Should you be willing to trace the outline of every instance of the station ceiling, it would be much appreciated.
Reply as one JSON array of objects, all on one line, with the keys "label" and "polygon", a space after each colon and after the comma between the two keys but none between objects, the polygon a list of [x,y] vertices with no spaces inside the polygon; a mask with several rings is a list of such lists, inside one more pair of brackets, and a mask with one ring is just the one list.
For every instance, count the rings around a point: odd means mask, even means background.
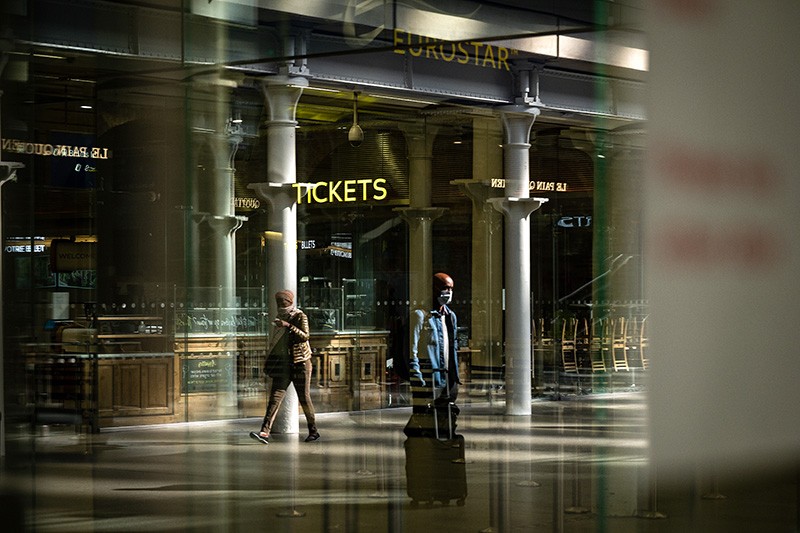
[{"label": "station ceiling", "polygon": [[[28,120],[34,113],[42,126],[50,122],[92,128],[99,122],[90,106],[100,97],[142,105],[160,105],[169,99],[180,103],[189,83],[209,74],[239,80],[232,91],[240,105],[240,113],[258,115],[263,107],[258,78],[276,73],[287,64],[309,78],[311,89],[304,91],[297,120],[309,128],[337,125],[352,119],[354,94],[358,92],[359,117],[365,121],[416,119],[422,113],[453,124],[465,120],[465,114],[490,112],[491,107],[514,101],[512,73],[502,68],[458,69],[447,63],[414,56],[416,39],[465,45],[463,51],[473,42],[514,50],[513,64],[535,64],[540,73],[543,122],[582,123],[611,128],[644,118],[641,102],[648,58],[642,27],[642,1],[514,0],[479,2],[460,0],[441,1],[269,0],[143,0],[134,2],[46,0],[4,2],[4,31],[8,62],[2,75],[4,85],[23,83],[25,91],[6,91]],[[407,54],[397,54],[397,47],[406,45]]]}]

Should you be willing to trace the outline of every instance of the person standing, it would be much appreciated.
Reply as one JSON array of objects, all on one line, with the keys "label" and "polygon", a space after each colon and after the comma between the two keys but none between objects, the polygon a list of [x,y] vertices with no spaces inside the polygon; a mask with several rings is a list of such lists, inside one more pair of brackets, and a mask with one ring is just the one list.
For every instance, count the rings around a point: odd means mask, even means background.
[{"label": "person standing", "polygon": [[[433,309],[427,313],[420,309],[416,309],[412,316],[413,333],[409,366],[412,389],[412,410],[416,413],[424,413],[431,404],[454,404],[457,398],[459,383],[457,325],[457,316],[448,306],[453,297],[454,281],[448,274],[439,272],[433,276]],[[433,386],[427,383],[426,379],[433,379]]]},{"label": "person standing", "polygon": [[276,292],[277,317],[274,321],[274,332],[265,363],[265,373],[273,379],[267,408],[260,431],[250,433],[251,438],[264,444],[268,444],[271,429],[290,383],[294,383],[297,394],[307,422],[308,432],[305,442],[317,441],[320,437],[315,420],[315,412],[310,395],[310,388],[312,369],[309,320],[306,314],[295,306],[293,293],[287,289]]}]

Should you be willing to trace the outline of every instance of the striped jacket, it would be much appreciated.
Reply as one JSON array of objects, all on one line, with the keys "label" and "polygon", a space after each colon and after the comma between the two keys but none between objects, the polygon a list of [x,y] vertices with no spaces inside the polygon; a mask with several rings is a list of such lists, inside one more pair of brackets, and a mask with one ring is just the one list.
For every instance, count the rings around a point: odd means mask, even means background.
[{"label": "striped jacket", "polygon": [[288,321],[289,325],[287,329],[289,350],[292,355],[293,363],[299,363],[307,360],[311,358],[312,353],[309,341],[310,337],[310,329],[307,315],[302,311],[298,309]]}]

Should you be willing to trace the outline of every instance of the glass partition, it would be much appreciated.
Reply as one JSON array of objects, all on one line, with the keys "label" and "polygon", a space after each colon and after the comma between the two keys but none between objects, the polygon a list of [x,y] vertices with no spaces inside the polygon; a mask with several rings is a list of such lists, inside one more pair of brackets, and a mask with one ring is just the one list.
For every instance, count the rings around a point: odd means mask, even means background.
[{"label": "glass partition", "polygon": [[[416,311],[429,320],[434,309],[432,273],[445,271],[455,283],[450,309],[459,322],[447,345],[458,345],[459,405],[494,406],[504,403],[513,376],[508,354],[507,250],[505,218],[490,202],[507,196],[505,156],[511,149],[503,121],[508,105],[539,109],[538,76],[549,81],[551,103],[533,123],[526,149],[530,195],[548,200],[525,221],[530,230],[531,384],[531,401],[594,391],[634,390],[645,382],[647,299],[640,282],[642,270],[637,203],[626,198],[638,184],[641,130],[620,128],[644,118],[635,112],[607,113],[606,100],[587,95],[607,82],[603,77],[541,67],[540,59],[585,62],[580,50],[592,40],[578,30],[595,30],[593,9],[556,13],[477,2],[458,2],[443,6],[390,2],[344,9],[345,2],[267,2],[269,9],[244,2],[186,2],[181,9],[117,2],[80,4],[46,0],[42,9],[10,13],[20,28],[2,82],[2,158],[18,165],[16,181],[3,184],[5,423],[22,448],[34,446],[38,434],[56,427],[89,436],[119,428],[191,422],[261,420],[273,379],[265,375],[265,363],[276,335],[274,293],[288,287],[309,319],[312,360],[311,398],[318,413],[383,413],[412,407],[410,360]],[[605,60],[614,68],[633,69],[610,53]],[[104,31],[87,22],[103,19]]]}]

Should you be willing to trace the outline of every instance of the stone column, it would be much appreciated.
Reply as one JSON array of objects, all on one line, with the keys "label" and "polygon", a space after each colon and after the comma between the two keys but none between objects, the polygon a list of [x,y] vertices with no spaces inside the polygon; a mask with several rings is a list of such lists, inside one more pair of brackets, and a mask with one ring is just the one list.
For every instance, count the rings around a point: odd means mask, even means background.
[{"label": "stone column", "polygon": [[432,230],[433,222],[444,214],[447,208],[405,208],[398,210],[401,216],[409,226],[409,288],[410,304],[412,308],[430,309],[432,305],[431,297],[432,293],[432,279],[433,275],[432,266]]},{"label": "stone column", "polygon": [[472,307],[470,341],[469,347],[472,351],[470,359],[471,369],[470,382],[472,390],[481,390],[487,393],[500,375],[502,360],[501,344],[503,319],[502,306],[502,219],[488,200],[498,195],[487,180],[454,180],[454,182],[472,202]]},{"label": "stone column", "polygon": [[[277,310],[273,295],[279,290],[288,289],[297,294],[297,236],[296,189],[291,185],[296,183],[296,108],[304,87],[308,85],[306,77],[280,75],[266,78],[262,81],[267,117],[265,122],[267,142],[267,181],[250,185],[260,199],[269,204],[268,229],[275,238],[267,238],[267,290],[270,314],[270,321],[276,316]],[[299,433],[298,400],[294,387],[290,386],[272,429],[274,433]]]},{"label": "stone column", "polygon": [[235,231],[240,228],[246,217],[236,216],[233,205],[234,174],[233,159],[241,137],[227,132],[211,133],[204,146],[209,152],[207,158],[212,162],[211,179],[204,183],[208,188],[198,192],[205,207],[193,215],[199,243],[201,243],[205,252],[195,261],[196,281],[201,287],[218,288],[218,304],[220,308],[233,307],[235,294]]},{"label": "stone column", "polygon": [[409,297],[411,307],[429,310],[432,305],[431,299],[432,289],[432,223],[444,213],[446,208],[431,208],[432,152],[433,142],[438,127],[421,126],[403,128],[408,146],[409,172],[409,188],[410,204],[409,208],[396,209],[409,226]]},{"label": "stone column", "polygon": [[531,415],[531,345],[532,341],[530,263],[530,232],[529,215],[548,200],[543,198],[530,198],[529,135],[536,117],[540,113],[538,108],[519,105],[501,109],[506,139],[504,159],[505,169],[505,198],[498,198],[489,200],[495,208],[505,215],[505,252],[504,257],[506,290],[505,299],[506,415]]},{"label": "stone column", "polygon": [[502,126],[498,118],[475,118],[473,122],[473,179],[453,181],[472,202],[472,309],[470,338],[471,360],[470,389],[487,392],[500,376],[502,357],[503,314],[502,309],[502,216],[486,201],[490,198],[500,196],[500,189],[492,187],[492,180],[503,177]]},{"label": "stone column", "polygon": [[[242,138],[240,129],[233,127],[230,102],[230,89],[238,85],[236,81],[214,75],[195,79],[196,87],[200,96],[197,100],[198,109],[193,118],[193,141],[196,165],[194,169],[192,230],[195,244],[191,249],[192,253],[189,267],[195,291],[199,288],[204,291],[196,295],[197,300],[217,309],[217,318],[222,324],[216,332],[222,335],[235,335],[234,317],[235,297],[235,232],[247,218],[236,216],[233,203],[234,179],[234,157]],[[237,406],[237,390],[236,373],[232,372],[225,391],[219,391],[218,404],[220,408]],[[232,369],[237,366],[233,360]]]}]

